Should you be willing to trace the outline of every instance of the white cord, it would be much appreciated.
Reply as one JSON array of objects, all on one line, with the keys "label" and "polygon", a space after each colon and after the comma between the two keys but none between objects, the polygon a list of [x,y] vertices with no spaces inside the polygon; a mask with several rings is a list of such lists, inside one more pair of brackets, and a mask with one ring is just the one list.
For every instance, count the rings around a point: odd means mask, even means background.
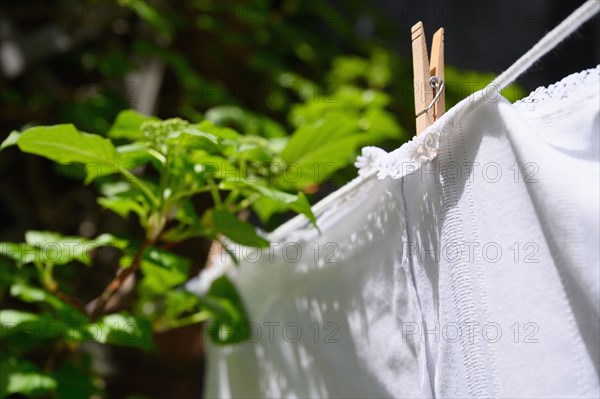
[{"label": "white cord", "polygon": [[582,25],[594,16],[600,11],[600,0],[588,0],[561,23],[540,40],[537,44],[521,57],[510,67],[493,81],[488,87],[494,87],[501,90],[510,84],[529,68],[533,63],[537,61],[554,48]]}]

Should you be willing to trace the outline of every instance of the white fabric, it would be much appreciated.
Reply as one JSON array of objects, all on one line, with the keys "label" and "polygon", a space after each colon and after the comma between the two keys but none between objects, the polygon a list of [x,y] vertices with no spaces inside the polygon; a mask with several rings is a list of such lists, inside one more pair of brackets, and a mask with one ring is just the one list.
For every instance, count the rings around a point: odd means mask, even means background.
[{"label": "white fabric", "polygon": [[[219,347],[207,341],[207,369],[205,397],[267,398],[328,397],[344,398],[471,397],[600,397],[600,218],[600,93],[600,65],[535,92],[513,105],[488,88],[459,103],[418,137],[389,154],[375,147],[365,148],[357,163],[361,176],[315,207],[320,232],[298,217],[270,235],[271,248],[264,251],[230,247],[242,260],[240,267],[218,257],[190,288],[201,294],[215,277],[226,273],[237,286],[252,322],[252,342]],[[521,73],[518,67],[502,78],[502,86]]]},{"label": "white fabric", "polygon": [[460,103],[421,136],[392,153],[366,147],[358,163],[364,176],[377,173],[381,180],[365,179],[337,203],[330,204],[317,219],[321,234],[309,226],[280,229],[271,235],[272,249],[260,251],[232,248],[243,260],[239,269],[227,261],[217,264],[209,274],[228,273],[239,290],[253,324],[253,342],[221,347],[208,343],[206,397],[354,397],[359,398],[452,397],[599,397],[600,304],[599,193],[600,66],[541,89],[514,105],[502,98],[485,101],[484,92]]}]

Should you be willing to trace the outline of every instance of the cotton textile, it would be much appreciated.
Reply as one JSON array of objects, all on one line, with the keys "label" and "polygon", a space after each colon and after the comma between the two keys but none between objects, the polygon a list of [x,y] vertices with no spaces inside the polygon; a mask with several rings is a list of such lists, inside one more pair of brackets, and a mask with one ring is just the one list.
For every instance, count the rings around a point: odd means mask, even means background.
[{"label": "cotton textile", "polygon": [[515,105],[491,91],[479,92],[461,102],[418,137],[391,153],[369,146],[357,161],[361,177],[350,185],[354,188],[343,198],[325,207],[318,217],[319,232],[306,222],[293,221],[271,234],[272,248],[264,251],[232,248],[242,259],[238,269],[229,259],[214,258],[217,263],[190,287],[201,293],[213,277],[226,273],[238,288],[252,322],[252,342],[227,346],[208,344],[205,397],[295,397],[367,398],[448,397],[600,397],[600,251],[599,246],[600,162],[600,65],[535,92]]}]

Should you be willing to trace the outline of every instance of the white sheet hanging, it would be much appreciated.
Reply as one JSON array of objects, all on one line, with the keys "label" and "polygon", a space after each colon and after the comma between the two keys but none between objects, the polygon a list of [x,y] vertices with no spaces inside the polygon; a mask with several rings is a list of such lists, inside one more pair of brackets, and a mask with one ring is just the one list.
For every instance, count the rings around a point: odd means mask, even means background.
[{"label": "white sheet hanging", "polygon": [[199,278],[198,288],[219,273],[228,273],[239,290],[252,322],[252,343],[219,347],[208,343],[206,397],[397,397],[600,397],[600,271],[599,227],[600,182],[600,66],[569,77],[512,105],[495,91],[485,90],[458,104],[416,139],[391,153],[366,147],[358,161],[362,177],[344,188],[334,198],[317,206],[320,234],[298,218],[271,234],[272,248],[260,251],[232,247],[243,260],[238,270],[227,259]]}]

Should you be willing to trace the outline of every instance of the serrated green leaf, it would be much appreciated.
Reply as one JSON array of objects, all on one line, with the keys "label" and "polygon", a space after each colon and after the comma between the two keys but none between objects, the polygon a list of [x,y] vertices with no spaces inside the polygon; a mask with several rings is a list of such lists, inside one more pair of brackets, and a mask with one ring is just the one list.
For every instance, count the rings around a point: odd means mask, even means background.
[{"label": "serrated green leaf", "polygon": [[207,211],[215,232],[225,235],[233,241],[246,246],[259,247],[267,247],[270,242],[266,240],[258,235],[254,227],[250,224],[242,221],[234,215],[223,209],[213,209],[208,211]]},{"label": "serrated green leaf", "polygon": [[111,166],[118,162],[118,156],[115,148],[109,140],[93,134],[81,133],[72,125],[68,124],[61,125],[36,127],[28,129],[18,138],[17,144],[22,151],[42,156],[59,163],[69,163],[74,162],[88,164],[94,164],[106,166]]}]

